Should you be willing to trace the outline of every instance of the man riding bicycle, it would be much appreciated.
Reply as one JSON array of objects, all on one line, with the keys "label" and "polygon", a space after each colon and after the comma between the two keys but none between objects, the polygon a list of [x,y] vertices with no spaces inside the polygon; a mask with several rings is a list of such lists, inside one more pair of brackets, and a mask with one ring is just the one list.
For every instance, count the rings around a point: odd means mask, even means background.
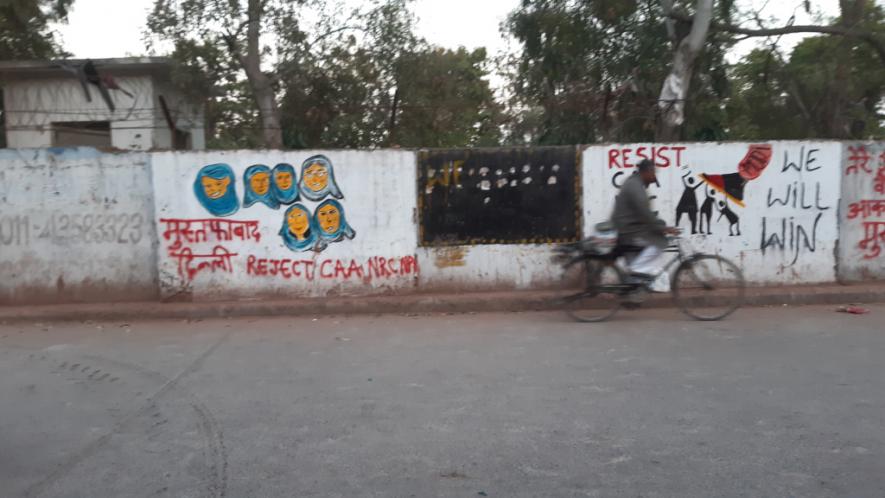
[{"label": "man riding bicycle", "polygon": [[658,261],[667,245],[667,235],[675,235],[679,233],[679,229],[667,227],[665,222],[657,217],[652,210],[646,187],[657,182],[654,162],[645,158],[637,166],[637,171],[624,182],[616,198],[612,221],[618,232],[618,245],[638,247],[642,249],[629,263],[631,283],[642,284],[650,283],[653,279],[658,265]]}]

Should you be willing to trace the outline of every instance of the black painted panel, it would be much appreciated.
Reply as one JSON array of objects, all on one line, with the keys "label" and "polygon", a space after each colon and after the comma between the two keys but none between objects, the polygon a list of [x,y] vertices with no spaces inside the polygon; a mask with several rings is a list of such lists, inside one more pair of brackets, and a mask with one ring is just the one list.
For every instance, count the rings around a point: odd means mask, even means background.
[{"label": "black painted panel", "polygon": [[536,147],[538,148],[427,150],[419,152],[418,188],[421,232],[421,245],[496,244],[546,243],[575,240],[578,236],[579,213],[576,147]]}]

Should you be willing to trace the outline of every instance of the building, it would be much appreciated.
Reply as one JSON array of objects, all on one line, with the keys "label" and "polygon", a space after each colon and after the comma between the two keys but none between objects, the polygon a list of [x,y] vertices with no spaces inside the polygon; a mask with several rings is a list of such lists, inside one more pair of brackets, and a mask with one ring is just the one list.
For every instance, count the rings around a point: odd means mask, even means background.
[{"label": "building", "polygon": [[205,148],[204,118],[201,104],[188,99],[175,90],[170,82],[171,59],[151,57],[84,60],[45,61],[0,61],[0,86],[2,84],[6,143],[9,148],[31,148],[85,146],[126,150],[145,150],[168,149],[181,150]]}]

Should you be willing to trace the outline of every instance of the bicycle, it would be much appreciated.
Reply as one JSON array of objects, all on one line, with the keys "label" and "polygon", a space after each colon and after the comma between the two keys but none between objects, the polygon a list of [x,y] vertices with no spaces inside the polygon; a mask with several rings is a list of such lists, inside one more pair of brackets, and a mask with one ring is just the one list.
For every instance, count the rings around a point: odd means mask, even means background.
[{"label": "bicycle", "polygon": [[582,322],[600,322],[612,317],[621,307],[634,308],[639,307],[628,300],[637,293],[652,293],[651,283],[676,265],[671,277],[671,289],[675,302],[685,314],[697,320],[708,321],[720,320],[730,315],[744,303],[745,283],[741,270],[733,262],[719,255],[687,252],[683,247],[680,236],[669,237],[669,244],[665,252],[676,254],[648,283],[629,283],[623,259],[641,251],[641,247],[617,246],[607,253],[592,239],[563,245],[556,247],[554,259],[564,266],[565,276],[564,281],[570,292],[564,297],[559,298],[559,302],[575,320]]}]

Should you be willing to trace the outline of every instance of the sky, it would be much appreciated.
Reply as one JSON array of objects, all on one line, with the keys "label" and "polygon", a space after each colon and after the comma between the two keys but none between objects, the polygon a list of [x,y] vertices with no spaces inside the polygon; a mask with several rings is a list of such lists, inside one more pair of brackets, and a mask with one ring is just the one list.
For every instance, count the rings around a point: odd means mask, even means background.
[{"label": "sky", "polygon": [[[58,26],[65,48],[79,58],[122,57],[132,55],[144,55],[146,51],[143,40],[145,20],[154,0],[76,0],[67,24]],[[508,46],[499,31],[500,24],[518,4],[520,0],[415,0],[413,9],[418,18],[418,33],[434,44],[449,48],[464,46],[468,48],[486,47],[492,57]],[[763,8],[763,18],[772,17],[783,23],[794,11],[797,15],[796,24],[810,23],[815,20],[801,9],[802,0],[739,0],[739,6]],[[811,0],[813,8],[830,17],[838,12],[838,0]],[[759,40],[741,42],[730,59],[735,60],[753,48]],[[790,35],[780,39],[781,45],[788,48],[802,39],[803,35]]]}]

